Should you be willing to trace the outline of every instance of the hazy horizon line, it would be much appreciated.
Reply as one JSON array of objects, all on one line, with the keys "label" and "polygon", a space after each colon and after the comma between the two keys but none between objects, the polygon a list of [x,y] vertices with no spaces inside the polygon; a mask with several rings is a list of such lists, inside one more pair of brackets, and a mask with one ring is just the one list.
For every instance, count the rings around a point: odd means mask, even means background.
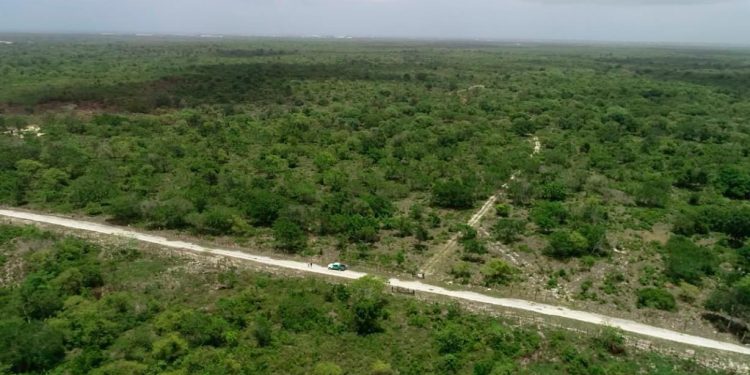
[{"label": "hazy horizon line", "polygon": [[631,40],[605,39],[585,39],[563,38],[556,39],[542,38],[465,37],[461,36],[453,37],[437,36],[433,37],[425,36],[392,36],[341,34],[246,34],[240,33],[186,32],[173,32],[137,30],[119,31],[78,31],[66,30],[62,31],[42,30],[31,31],[27,30],[0,30],[0,35],[63,35],[96,36],[103,37],[112,36],[144,38],[151,37],[183,37],[205,39],[230,39],[253,38],[286,39],[329,40],[343,41],[368,40],[401,41],[446,42],[474,42],[497,43],[530,43],[545,44],[622,45],[711,47],[750,48],[750,43],[724,42],[713,42],[709,41],[697,42]]}]

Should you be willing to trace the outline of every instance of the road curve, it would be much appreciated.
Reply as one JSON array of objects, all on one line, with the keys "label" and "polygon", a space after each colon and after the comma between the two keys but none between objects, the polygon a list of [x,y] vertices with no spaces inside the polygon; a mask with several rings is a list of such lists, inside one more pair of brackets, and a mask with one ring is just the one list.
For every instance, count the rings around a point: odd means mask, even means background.
[{"label": "road curve", "polygon": [[[494,297],[470,291],[451,290],[417,281],[406,281],[393,278],[389,280],[391,286],[406,288],[421,292],[444,296],[452,298],[532,312],[543,315],[560,317],[598,325],[604,325],[619,328],[623,331],[694,346],[750,355],[750,347],[681,333],[628,320],[551,305],[518,299]],[[271,266],[311,273],[350,279],[357,279],[368,274],[352,271],[332,271],[323,266],[296,261],[277,259],[269,257],[249,254],[243,252],[203,246],[189,242],[170,240],[165,237],[141,233],[136,231],[119,227],[57,216],[37,214],[0,208],[0,216],[24,220],[35,223],[48,224],[103,234],[123,237],[176,249],[246,260]]]}]

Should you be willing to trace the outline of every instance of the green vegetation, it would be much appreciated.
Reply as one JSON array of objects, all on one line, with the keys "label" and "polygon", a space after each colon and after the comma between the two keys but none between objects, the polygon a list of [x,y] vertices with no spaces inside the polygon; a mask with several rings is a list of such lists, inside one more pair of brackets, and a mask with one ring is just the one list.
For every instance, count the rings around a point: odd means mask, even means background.
[{"label": "green vegetation", "polygon": [[518,272],[505,262],[499,259],[494,259],[489,262],[483,267],[481,271],[487,286],[500,284],[500,285],[509,283],[512,279],[513,275]]},{"label": "green vegetation", "polygon": [[682,280],[696,285],[700,284],[702,277],[714,274],[716,265],[715,255],[707,249],[702,248],[694,244],[688,239],[683,237],[675,236],[670,239],[666,246],[667,253],[666,266],[666,274],[676,282]]},{"label": "green vegetation", "polygon": [[656,288],[645,288],[638,291],[638,307],[641,308],[646,307],[669,311],[673,311],[676,310],[676,302],[674,296],[665,290]]},{"label": "green vegetation", "polygon": [[[677,297],[675,311],[697,317],[705,308],[750,323],[748,296],[750,217],[750,103],[748,50],[609,46],[506,45],[501,43],[372,41],[364,42],[229,38],[219,41],[184,39],[34,35],[0,50],[0,205],[98,216],[116,223],[149,229],[178,231],[197,236],[224,236],[264,251],[279,251],[291,256],[315,256],[400,272],[418,272],[448,239],[461,232],[460,249],[435,267],[461,282],[501,288],[510,284],[528,295],[544,288],[547,296],[578,295],[587,309],[670,306],[648,288],[671,290],[686,282],[697,288]],[[29,286],[25,290],[42,303],[27,312],[41,318],[61,304],[45,290]],[[463,227],[482,201],[495,194],[498,200],[473,234]],[[363,330],[378,330],[382,311],[362,306]],[[164,347],[180,351],[182,341],[164,336]],[[439,362],[448,370],[459,360],[453,353]],[[550,278],[548,274],[563,267],[569,276]],[[83,273],[64,277],[78,280],[91,276]],[[601,277],[601,272],[623,277]]]},{"label": "green vegetation", "polygon": [[560,374],[583,373],[629,374],[715,374],[693,363],[625,349],[622,335],[608,329],[591,339],[562,331],[518,328],[500,319],[471,314],[454,305],[432,304],[386,294],[382,281],[368,277],[346,285],[328,283],[315,279],[292,278],[227,268],[189,258],[168,257],[123,246],[98,245],[75,238],[54,236],[34,229],[0,225],[0,252],[18,267],[4,265],[0,270],[8,276],[0,286],[0,366],[4,373],[179,374],[338,374],[351,373],[376,374],[475,373]]}]

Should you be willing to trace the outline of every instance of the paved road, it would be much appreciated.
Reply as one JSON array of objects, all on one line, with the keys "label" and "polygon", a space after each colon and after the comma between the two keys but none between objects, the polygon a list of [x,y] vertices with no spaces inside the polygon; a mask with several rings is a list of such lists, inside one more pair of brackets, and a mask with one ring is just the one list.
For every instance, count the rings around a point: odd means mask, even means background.
[{"label": "paved road", "polygon": [[[561,317],[594,324],[612,326],[628,332],[695,346],[750,355],[750,347],[681,333],[636,322],[567,308],[517,299],[491,297],[480,293],[448,289],[416,281],[406,281],[393,278],[389,280],[390,285],[448,297],[537,313],[543,315]],[[48,224],[103,234],[124,237],[175,249],[245,260],[276,267],[349,279],[357,279],[366,275],[365,273],[350,271],[332,271],[320,265],[311,265],[307,263],[254,255],[238,251],[207,247],[188,242],[171,240],[164,237],[142,233],[124,228],[57,216],[37,214],[14,210],[0,209],[0,216],[30,221],[34,223]]]}]

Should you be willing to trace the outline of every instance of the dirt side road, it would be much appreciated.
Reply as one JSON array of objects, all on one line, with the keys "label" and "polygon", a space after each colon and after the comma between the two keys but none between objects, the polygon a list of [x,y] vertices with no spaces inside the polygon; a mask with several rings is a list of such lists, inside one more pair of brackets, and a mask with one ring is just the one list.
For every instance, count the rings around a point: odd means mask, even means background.
[{"label": "dirt side road", "polygon": [[[434,275],[441,262],[447,258],[455,249],[459,238],[461,234],[457,232],[444,246],[423,265],[422,272],[426,275]],[[473,215],[466,224],[477,229],[483,217],[489,212],[493,205],[497,200],[501,192],[497,192],[488,198],[474,215]],[[540,153],[542,145],[538,137],[534,136],[531,140],[533,144],[533,152],[528,156],[532,158],[536,155]],[[510,181],[514,180],[520,172],[515,170],[510,177]],[[508,183],[502,184],[502,189],[508,189]]]},{"label": "dirt side road", "polygon": [[[474,292],[447,289],[416,281],[407,281],[396,279],[389,279],[390,285],[447,297],[532,312],[543,315],[560,317],[598,325],[604,325],[619,328],[623,331],[694,346],[750,355],[750,347],[681,333],[636,322],[607,316],[524,300],[493,297]],[[294,261],[277,259],[236,251],[207,247],[187,242],[170,240],[164,237],[142,233],[119,227],[50,215],[45,215],[5,209],[0,209],[0,216],[30,221],[34,223],[50,224],[75,229],[123,237],[185,251],[189,251],[245,260],[282,268],[349,279],[357,279],[366,275],[365,273],[350,271],[332,271],[323,266]]]}]

